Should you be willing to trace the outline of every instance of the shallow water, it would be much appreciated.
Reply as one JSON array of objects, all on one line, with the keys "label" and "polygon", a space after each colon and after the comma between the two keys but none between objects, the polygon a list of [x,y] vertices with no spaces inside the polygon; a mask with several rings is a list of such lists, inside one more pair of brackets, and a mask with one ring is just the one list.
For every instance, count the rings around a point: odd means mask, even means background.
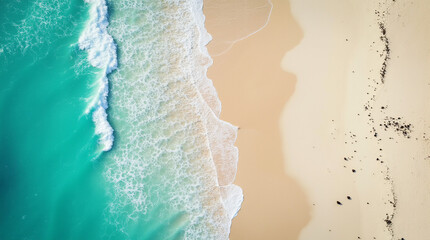
[{"label": "shallow water", "polygon": [[[102,213],[107,200],[104,190],[104,182],[101,176],[102,168],[99,161],[93,161],[99,153],[97,139],[94,133],[94,125],[90,116],[82,114],[87,105],[84,99],[92,95],[90,85],[98,74],[97,70],[89,66],[86,60],[85,52],[79,51],[76,42],[88,15],[87,5],[79,1],[46,3],[42,1],[30,2],[23,1],[6,4],[2,1],[0,40],[2,51],[0,55],[1,66],[0,71],[0,149],[2,194],[0,200],[0,237],[4,239],[76,239],[89,228],[83,221],[92,221],[91,228],[96,229],[101,228],[103,220]],[[93,230],[87,233],[92,237]]]},{"label": "shallow water", "polygon": [[236,173],[237,149],[233,146],[237,128],[219,120],[220,104],[211,81],[206,78],[206,69],[212,63],[205,46],[210,38],[203,26],[202,1],[109,1],[107,6],[110,14],[108,27],[104,1],[60,0],[40,1],[0,2],[0,182],[3,191],[0,200],[0,239],[227,239],[232,218],[239,209],[242,197],[240,188],[231,184]]}]

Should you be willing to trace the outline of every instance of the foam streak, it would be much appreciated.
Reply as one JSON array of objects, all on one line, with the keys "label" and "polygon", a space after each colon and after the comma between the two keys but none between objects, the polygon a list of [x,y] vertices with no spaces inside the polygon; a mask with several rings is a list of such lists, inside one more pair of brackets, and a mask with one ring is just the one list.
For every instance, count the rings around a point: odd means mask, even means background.
[{"label": "foam streak", "polygon": [[107,97],[109,92],[107,75],[117,68],[117,63],[116,46],[112,38],[107,31],[108,23],[108,13],[105,0],[84,0],[91,4],[90,15],[90,19],[87,26],[79,38],[79,46],[81,50],[86,50],[88,54],[88,59],[92,66],[102,69],[104,71],[98,82],[99,85],[96,96],[91,103],[87,112],[88,113],[89,109],[93,109],[93,120],[96,126],[95,133],[101,137],[99,141],[104,151],[109,151],[112,147],[114,138],[112,128],[107,120],[107,115],[106,110],[108,107]]}]

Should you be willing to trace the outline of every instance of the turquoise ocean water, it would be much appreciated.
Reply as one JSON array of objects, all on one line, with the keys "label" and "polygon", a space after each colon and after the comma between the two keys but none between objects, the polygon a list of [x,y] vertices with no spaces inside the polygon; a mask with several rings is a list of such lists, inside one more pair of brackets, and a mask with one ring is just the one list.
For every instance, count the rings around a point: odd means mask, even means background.
[{"label": "turquoise ocean water", "polygon": [[220,102],[206,72],[212,61],[205,47],[210,38],[204,27],[202,0],[110,0],[26,0],[14,1],[0,0],[0,239],[227,239],[232,219],[240,207],[242,196],[240,188],[232,184],[235,177],[238,153],[234,145],[237,128],[219,119]]}]

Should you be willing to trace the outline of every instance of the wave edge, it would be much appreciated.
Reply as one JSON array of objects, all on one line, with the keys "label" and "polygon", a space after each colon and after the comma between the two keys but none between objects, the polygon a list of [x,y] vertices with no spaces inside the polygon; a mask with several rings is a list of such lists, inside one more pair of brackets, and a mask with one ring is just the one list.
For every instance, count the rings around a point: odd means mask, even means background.
[{"label": "wave edge", "polygon": [[104,70],[103,74],[97,82],[99,86],[98,87],[97,92],[88,107],[86,113],[88,113],[92,110],[92,118],[95,125],[95,133],[100,136],[99,143],[104,151],[108,151],[112,148],[114,140],[113,132],[114,131],[107,119],[108,116],[106,111],[108,107],[108,103],[107,99],[109,92],[109,85],[107,75],[117,68],[118,63],[117,60],[116,45],[112,37],[108,32],[107,28],[109,24],[108,17],[108,9],[105,0],[84,0],[90,4],[90,19],[86,26],[79,39],[79,48],[86,51],[88,54],[88,60],[92,66]]}]

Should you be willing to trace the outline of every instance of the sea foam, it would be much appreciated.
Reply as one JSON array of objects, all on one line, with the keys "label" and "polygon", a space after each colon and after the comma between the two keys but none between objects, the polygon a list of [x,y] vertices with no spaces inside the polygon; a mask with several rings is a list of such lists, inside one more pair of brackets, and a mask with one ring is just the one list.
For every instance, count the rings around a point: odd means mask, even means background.
[{"label": "sea foam", "polygon": [[113,134],[113,130],[108,121],[106,110],[108,107],[107,97],[109,92],[107,75],[117,68],[117,61],[116,46],[113,39],[109,34],[107,30],[108,24],[108,11],[105,0],[84,0],[90,4],[90,19],[79,39],[79,46],[81,50],[86,50],[88,54],[88,59],[91,65],[95,67],[103,70],[102,75],[97,83],[98,85],[97,91],[94,98],[91,100],[86,112],[88,113],[93,109],[93,120],[96,126],[95,133],[101,137],[99,141],[102,146],[103,151],[109,151],[112,147],[114,139]]},{"label": "sea foam", "polygon": [[[147,1],[135,0],[118,0],[111,2],[116,14],[110,19],[109,32],[113,36],[121,51],[120,66],[108,79],[111,84],[110,119],[115,125],[115,131],[121,138],[116,141],[116,146],[106,158],[105,179],[112,184],[111,193],[113,199],[109,206],[109,218],[116,227],[128,235],[135,230],[140,232],[131,234],[143,234],[158,239],[228,239],[232,219],[240,208],[243,197],[241,188],[232,184],[237,170],[238,151],[234,144],[237,134],[237,127],[219,119],[221,104],[212,82],[206,75],[208,67],[213,63],[205,46],[211,39],[204,26],[203,0],[188,0],[184,1],[172,0]],[[137,223],[142,223],[142,228],[133,228]],[[152,229],[164,229],[158,231]]]},{"label": "sea foam", "polygon": [[207,69],[212,65],[213,61],[209,54],[206,46],[212,39],[205,27],[205,17],[203,13],[203,1],[195,1],[193,12],[196,23],[199,30],[199,42],[198,42],[200,53],[203,58],[209,59],[206,64],[202,64],[202,67],[195,70],[196,79],[200,80],[197,84],[199,92],[206,103],[211,109],[204,118],[206,121],[206,126],[212,158],[217,172],[218,184],[220,187],[221,195],[224,207],[230,218],[230,225],[232,219],[236,216],[241,207],[243,199],[243,193],[241,188],[233,184],[237,172],[238,154],[238,149],[234,146],[237,136],[237,128],[231,124],[220,119],[221,103],[211,80],[207,76]]}]

